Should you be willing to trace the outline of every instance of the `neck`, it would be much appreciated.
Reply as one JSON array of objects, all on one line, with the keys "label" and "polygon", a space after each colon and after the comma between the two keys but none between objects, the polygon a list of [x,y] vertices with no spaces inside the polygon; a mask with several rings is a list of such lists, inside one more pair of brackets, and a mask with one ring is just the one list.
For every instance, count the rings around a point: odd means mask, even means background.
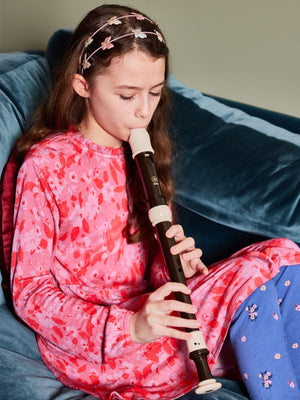
[{"label": "neck", "polygon": [[113,148],[118,148],[122,147],[123,143],[121,140],[108,133],[98,125],[94,127],[84,123],[83,123],[79,125],[79,130],[84,137],[85,137],[92,142],[100,146],[108,147]]}]

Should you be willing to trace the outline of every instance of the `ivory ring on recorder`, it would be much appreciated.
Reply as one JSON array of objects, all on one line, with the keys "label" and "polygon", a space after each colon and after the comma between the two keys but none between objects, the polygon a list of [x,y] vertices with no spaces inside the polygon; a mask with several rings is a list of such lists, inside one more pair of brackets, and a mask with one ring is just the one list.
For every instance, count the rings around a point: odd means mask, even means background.
[{"label": "ivory ring on recorder", "polygon": [[159,205],[154,207],[149,210],[149,218],[153,226],[157,225],[158,223],[168,221],[168,222],[172,222],[172,214],[170,208],[166,205]]}]

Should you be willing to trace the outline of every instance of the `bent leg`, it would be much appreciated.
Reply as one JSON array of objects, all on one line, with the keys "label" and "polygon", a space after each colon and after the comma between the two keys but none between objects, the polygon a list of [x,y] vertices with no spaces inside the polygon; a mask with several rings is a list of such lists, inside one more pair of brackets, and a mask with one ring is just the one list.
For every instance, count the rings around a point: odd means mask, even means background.
[{"label": "bent leg", "polygon": [[282,267],[281,269],[281,273],[277,275],[273,278],[278,296],[278,300],[280,308],[284,329],[288,351],[293,364],[293,365],[298,382],[298,386],[300,387],[300,264],[298,265]]},{"label": "bent leg", "polygon": [[[241,374],[251,398],[255,400],[282,399],[296,400],[300,398],[300,394],[294,366],[300,363],[299,351],[294,352],[292,357],[289,343],[299,343],[296,336],[300,330],[300,314],[297,310],[297,295],[296,284],[283,284],[287,282],[298,282],[299,266],[283,267],[279,274],[273,279],[256,289],[242,304],[237,311],[232,322],[229,334],[236,356]],[[285,331],[288,326],[288,339],[285,338]],[[291,314],[291,304],[292,304],[296,313]],[[277,293],[277,285],[281,286]]]}]

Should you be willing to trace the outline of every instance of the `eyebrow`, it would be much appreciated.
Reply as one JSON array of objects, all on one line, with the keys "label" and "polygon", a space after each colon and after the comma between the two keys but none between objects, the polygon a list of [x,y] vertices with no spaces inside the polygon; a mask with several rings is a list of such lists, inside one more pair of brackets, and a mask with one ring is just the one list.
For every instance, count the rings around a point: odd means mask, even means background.
[{"label": "eyebrow", "polygon": [[[115,88],[117,89],[124,89],[137,90],[141,90],[141,88],[136,86],[126,85],[120,85]],[[165,80],[157,84],[152,87],[151,86],[151,90],[164,85],[165,84]]]}]

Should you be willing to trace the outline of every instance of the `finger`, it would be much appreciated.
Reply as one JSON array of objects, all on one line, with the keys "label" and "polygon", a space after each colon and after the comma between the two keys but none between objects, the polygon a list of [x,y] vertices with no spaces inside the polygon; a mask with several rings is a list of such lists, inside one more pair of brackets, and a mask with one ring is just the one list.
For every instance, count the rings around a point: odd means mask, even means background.
[{"label": "finger", "polygon": [[186,313],[190,314],[194,314],[197,312],[197,308],[195,305],[176,300],[164,300],[156,304],[162,314],[170,314],[173,312]]},{"label": "finger", "polygon": [[200,272],[201,272],[206,275],[210,272],[209,271],[206,265],[200,260],[199,264],[197,265],[195,269]]},{"label": "finger", "polygon": [[190,268],[196,272],[200,272],[204,274],[204,275],[208,275],[209,271],[205,264],[200,260],[198,260],[198,263],[196,260],[192,260],[191,262],[190,260]]},{"label": "finger", "polygon": [[[171,248],[171,253],[175,255],[175,254],[179,254],[184,252],[191,251],[195,249],[195,241],[192,237],[188,237],[186,238],[185,238],[181,241],[177,243],[173,246]],[[198,250],[200,250],[199,248]],[[202,256],[202,253],[201,254]]]},{"label": "finger", "polygon": [[182,253],[181,255],[184,261],[193,261],[191,260],[199,261],[203,254],[201,249],[197,248],[194,249],[189,251],[187,251]]},{"label": "finger", "polygon": [[163,285],[154,291],[148,298],[152,300],[150,301],[158,301],[163,300],[172,293],[175,292],[181,292],[188,295],[191,293],[191,289],[182,283],[176,282],[167,282],[167,283]]},{"label": "finger", "polygon": [[200,327],[200,323],[198,320],[194,319],[179,318],[179,317],[170,316],[166,318],[166,326],[171,327],[195,329],[197,329]]},{"label": "finger", "polygon": [[162,333],[161,336],[171,337],[180,340],[190,341],[193,337],[192,333],[179,330],[168,327],[164,327],[166,328],[162,329]]},{"label": "finger", "polygon": [[184,239],[185,235],[184,234],[183,228],[181,225],[177,224],[174,225],[173,225],[166,231],[166,235],[168,238],[172,238],[173,237],[177,239],[177,240],[181,240]]},{"label": "finger", "polygon": [[199,248],[194,248],[189,250],[188,250],[182,253],[182,257],[183,257],[185,261],[189,261],[193,259],[199,260],[202,257],[203,253],[201,249]]},{"label": "finger", "polygon": [[161,325],[166,325],[168,317],[175,313],[184,314],[195,315],[197,311],[197,307],[195,305],[174,300],[164,300],[157,302],[148,302],[144,307],[144,317],[147,322],[149,326],[155,326],[156,324]]},{"label": "finger", "polygon": [[195,258],[189,259],[191,257],[188,257],[188,253],[184,253],[186,254],[181,255],[182,261],[186,267],[185,272],[187,272],[187,268],[188,268],[195,272],[193,273],[199,272],[203,273],[206,275],[207,275],[209,271],[207,267],[202,261],[199,257]]}]

